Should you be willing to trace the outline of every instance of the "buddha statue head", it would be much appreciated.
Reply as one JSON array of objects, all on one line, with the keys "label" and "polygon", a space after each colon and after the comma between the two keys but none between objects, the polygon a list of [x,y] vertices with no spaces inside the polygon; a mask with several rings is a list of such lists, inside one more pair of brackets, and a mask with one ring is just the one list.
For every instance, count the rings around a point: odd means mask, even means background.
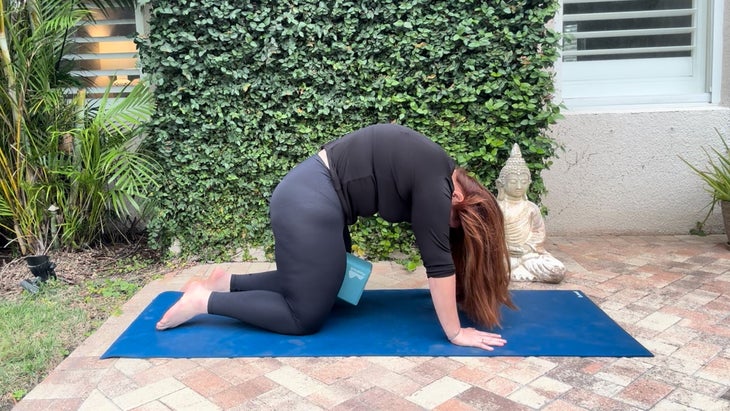
[{"label": "buddha statue head", "polygon": [[503,200],[507,199],[516,200],[527,200],[527,192],[531,183],[531,175],[526,163],[523,159],[519,146],[514,144],[509,158],[501,170],[496,182],[496,186],[498,190],[498,200]]}]

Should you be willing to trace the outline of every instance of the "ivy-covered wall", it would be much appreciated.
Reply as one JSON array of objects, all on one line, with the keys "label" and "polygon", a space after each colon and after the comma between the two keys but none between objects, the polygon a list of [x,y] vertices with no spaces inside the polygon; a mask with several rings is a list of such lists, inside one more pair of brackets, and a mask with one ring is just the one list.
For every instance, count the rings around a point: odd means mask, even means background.
[{"label": "ivy-covered wall", "polygon": [[[150,36],[139,39],[142,67],[154,88],[158,107],[148,135],[165,169],[162,188],[156,195],[160,212],[149,225],[153,244],[166,247],[172,238],[179,239],[184,252],[225,260],[228,251],[253,245],[272,245],[268,216],[268,201],[276,184],[296,163],[315,153],[321,144],[365,125],[382,122],[396,122],[418,130],[442,145],[455,159],[491,187],[514,142],[518,143],[534,175],[530,197],[537,202],[544,189],[539,173],[548,165],[556,147],[544,132],[560,113],[550,98],[553,91],[551,67],[557,56],[558,35],[545,25],[556,12],[557,0],[496,0],[492,1],[444,0],[290,0],[258,1],[196,0],[189,1],[151,0]],[[377,257],[410,244],[405,225],[392,227],[379,220],[357,225],[354,242],[364,253]]]}]

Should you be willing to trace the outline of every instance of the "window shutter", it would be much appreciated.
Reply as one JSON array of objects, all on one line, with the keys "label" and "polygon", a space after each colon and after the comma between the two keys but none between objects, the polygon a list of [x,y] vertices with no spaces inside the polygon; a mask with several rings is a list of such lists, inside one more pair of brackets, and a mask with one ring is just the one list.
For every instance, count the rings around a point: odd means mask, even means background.
[{"label": "window shutter", "polygon": [[693,38],[697,32],[695,15],[696,11],[691,0],[653,1],[607,1],[564,0],[564,27],[567,38],[563,55],[564,61],[610,60],[638,58],[690,57],[694,47]]},{"label": "window shutter", "polygon": [[106,15],[93,6],[89,5],[94,21],[87,21],[80,25],[75,32],[70,35],[68,52],[64,56],[64,60],[72,64],[71,75],[80,79],[83,87],[87,87],[87,96],[92,97],[99,96],[105,89],[112,82],[112,96],[118,96],[125,86],[135,83],[140,77],[139,61],[134,38],[137,31],[137,21],[134,8],[115,8],[108,10]]}]

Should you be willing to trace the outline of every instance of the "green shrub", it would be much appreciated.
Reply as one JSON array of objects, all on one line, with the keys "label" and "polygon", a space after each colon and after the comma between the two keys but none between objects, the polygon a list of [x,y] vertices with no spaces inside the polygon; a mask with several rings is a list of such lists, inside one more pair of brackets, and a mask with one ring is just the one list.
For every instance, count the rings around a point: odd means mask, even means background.
[{"label": "green shrub", "polygon": [[[271,245],[268,221],[268,201],[275,185],[294,165],[315,152],[321,144],[362,126],[382,122],[396,122],[420,131],[442,145],[462,166],[466,166],[490,187],[514,143],[520,143],[524,157],[534,173],[530,197],[537,202],[544,189],[539,173],[549,165],[556,146],[544,133],[559,114],[558,106],[550,101],[553,90],[551,66],[556,58],[559,35],[545,26],[556,12],[557,0],[467,1],[424,0],[241,2],[222,0],[199,0],[183,3],[166,0],[151,0],[150,37],[139,40],[143,67],[156,91],[157,111],[150,126],[151,140],[166,177],[156,197],[161,208],[149,225],[152,243],[162,248],[178,237],[184,251],[218,259],[229,257],[226,250],[260,244]],[[366,255],[383,256],[394,250],[409,250],[411,240],[404,225],[384,229],[382,220],[360,222],[352,236]]]}]

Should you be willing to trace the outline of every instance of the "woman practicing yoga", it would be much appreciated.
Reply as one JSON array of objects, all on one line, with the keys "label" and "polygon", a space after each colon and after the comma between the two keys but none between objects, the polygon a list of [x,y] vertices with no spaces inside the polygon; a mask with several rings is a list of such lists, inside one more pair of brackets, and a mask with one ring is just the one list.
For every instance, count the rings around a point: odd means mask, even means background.
[{"label": "woman practicing yoga", "polygon": [[344,277],[349,239],[347,225],[353,224],[359,216],[379,215],[389,222],[410,222],[427,274],[431,296],[439,322],[448,340],[454,344],[491,350],[506,343],[500,335],[461,327],[456,304],[474,321],[486,327],[499,325],[501,304],[514,308],[509,295],[509,256],[506,246],[502,214],[493,195],[454,163],[442,148],[423,135],[405,127],[392,124],[380,124],[358,130],[325,145],[322,151],[304,161],[289,172],[274,190],[270,204],[270,216],[275,242],[276,270],[257,274],[231,275],[220,269],[214,270],[208,279],[188,283],[180,300],[168,310],[157,324],[159,330],[175,327],[202,313],[227,316],[277,333],[297,335],[315,333],[321,328],[335,302]]}]

